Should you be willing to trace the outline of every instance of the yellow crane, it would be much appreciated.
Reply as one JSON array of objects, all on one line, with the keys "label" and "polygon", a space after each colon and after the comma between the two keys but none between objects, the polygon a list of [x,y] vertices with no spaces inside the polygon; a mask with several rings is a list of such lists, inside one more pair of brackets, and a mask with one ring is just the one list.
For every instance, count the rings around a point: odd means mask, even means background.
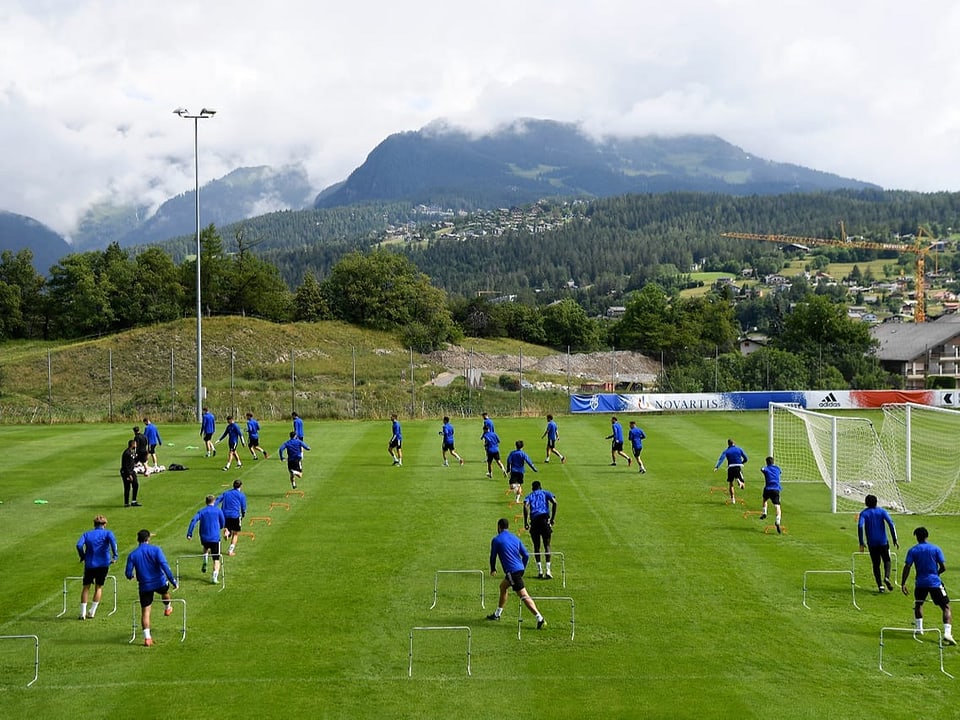
[{"label": "yellow crane", "polygon": [[936,245],[923,245],[923,238],[935,240],[928,230],[921,226],[914,237],[913,243],[888,243],[848,238],[842,222],[840,222],[840,239],[813,238],[785,235],[732,232],[721,233],[722,237],[728,238],[771,242],[783,245],[824,246],[893,251],[899,253],[916,253],[914,321],[919,323],[926,322],[925,303],[925,258]]}]

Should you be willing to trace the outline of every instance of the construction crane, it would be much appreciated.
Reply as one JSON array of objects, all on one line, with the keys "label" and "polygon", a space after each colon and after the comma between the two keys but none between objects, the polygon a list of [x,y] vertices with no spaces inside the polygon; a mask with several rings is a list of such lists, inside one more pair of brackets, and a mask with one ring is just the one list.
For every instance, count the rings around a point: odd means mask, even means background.
[{"label": "construction crane", "polygon": [[916,254],[914,321],[919,323],[926,322],[925,303],[925,258],[936,246],[932,244],[923,246],[923,237],[936,240],[922,225],[914,237],[914,243],[887,243],[848,238],[842,222],[840,222],[840,239],[813,238],[785,235],[762,234],[735,232],[725,232],[720,235],[726,238],[771,242],[786,245],[843,247]]}]

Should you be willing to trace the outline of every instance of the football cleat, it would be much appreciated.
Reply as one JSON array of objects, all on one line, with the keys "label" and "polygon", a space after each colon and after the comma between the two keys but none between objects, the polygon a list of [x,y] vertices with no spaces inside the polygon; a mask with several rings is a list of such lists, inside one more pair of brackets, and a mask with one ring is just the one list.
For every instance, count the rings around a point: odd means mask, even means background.
[{"label": "football cleat", "polygon": [[486,616],[486,619],[492,621],[498,621],[500,620],[500,616],[495,613],[493,613]]},{"label": "football cleat", "polygon": [[537,630],[541,630],[546,624],[546,620],[543,618],[537,621]]},{"label": "football cleat", "polygon": [[145,638],[144,641],[144,645],[145,647],[149,647],[153,646],[153,639],[151,638]]}]

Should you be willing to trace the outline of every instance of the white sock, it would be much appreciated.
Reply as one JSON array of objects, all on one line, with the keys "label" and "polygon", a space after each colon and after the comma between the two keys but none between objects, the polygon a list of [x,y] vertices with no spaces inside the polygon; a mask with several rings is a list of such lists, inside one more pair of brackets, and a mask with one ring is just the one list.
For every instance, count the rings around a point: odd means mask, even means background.
[{"label": "white sock", "polygon": [[781,514],[779,510],[779,508],[776,514],[776,524],[778,524],[778,526],[781,522]]},{"label": "white sock", "polygon": [[921,618],[916,618],[915,621],[915,626],[918,631],[922,632],[923,630],[923,619]]},{"label": "white sock", "polygon": [[539,622],[543,621],[543,616],[539,613],[537,613],[536,616],[537,621]]},{"label": "white sock", "polygon": [[96,601],[90,604],[89,613],[90,616],[94,616],[97,610],[100,603]]},{"label": "white sock", "polygon": [[537,561],[537,566],[538,574],[542,574],[542,563],[539,561]]},{"label": "white sock", "polygon": [[236,545],[234,544],[230,544],[228,552],[232,553],[233,552],[234,552]]},{"label": "white sock", "polygon": [[945,623],[944,626],[944,636],[948,637],[952,636],[952,624],[950,623]]},{"label": "white sock", "polygon": [[496,617],[500,617],[502,613],[503,609],[503,608],[498,607],[495,611],[495,613],[494,613]]},{"label": "white sock", "polygon": [[150,639],[151,637],[151,631],[148,627],[143,629],[143,634],[145,639]]},{"label": "white sock", "polygon": [[552,574],[551,571],[551,563],[549,560],[546,564],[546,568],[547,574]]},{"label": "white sock", "polygon": [[87,613],[87,603],[80,603],[80,617],[85,617]]}]

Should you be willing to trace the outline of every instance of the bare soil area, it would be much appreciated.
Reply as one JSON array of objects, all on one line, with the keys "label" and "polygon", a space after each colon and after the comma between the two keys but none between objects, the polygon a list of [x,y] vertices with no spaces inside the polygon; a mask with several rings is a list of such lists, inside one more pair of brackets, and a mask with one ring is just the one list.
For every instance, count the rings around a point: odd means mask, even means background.
[{"label": "bare soil area", "polygon": [[[554,376],[559,380],[568,376],[586,382],[634,382],[652,384],[660,371],[660,362],[639,353],[627,351],[607,351],[590,353],[552,354],[540,358],[523,356],[523,373],[533,372]],[[490,354],[473,351],[457,346],[452,346],[447,349],[431,353],[430,359],[447,368],[450,373],[462,375],[469,369],[479,370],[485,375],[515,374],[520,372],[521,355],[503,354]]]}]

